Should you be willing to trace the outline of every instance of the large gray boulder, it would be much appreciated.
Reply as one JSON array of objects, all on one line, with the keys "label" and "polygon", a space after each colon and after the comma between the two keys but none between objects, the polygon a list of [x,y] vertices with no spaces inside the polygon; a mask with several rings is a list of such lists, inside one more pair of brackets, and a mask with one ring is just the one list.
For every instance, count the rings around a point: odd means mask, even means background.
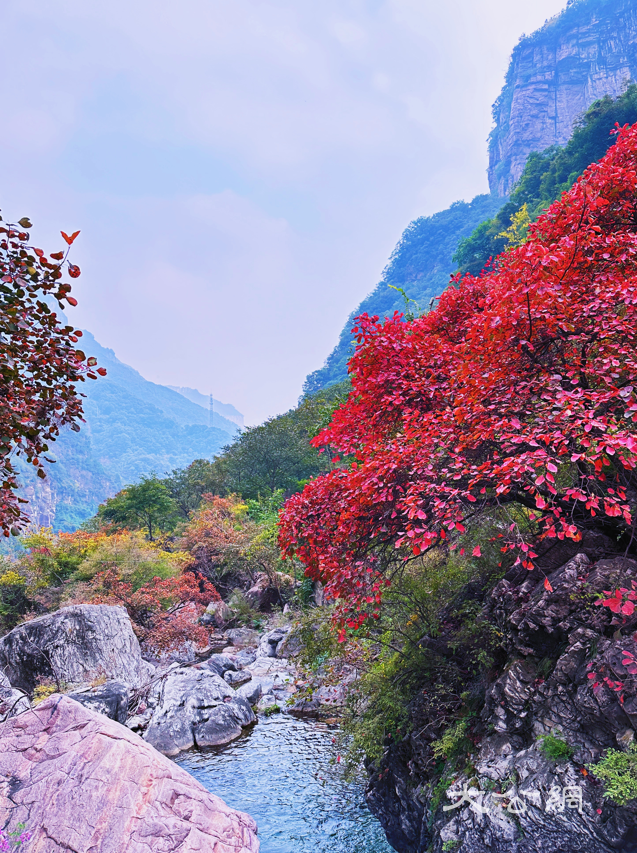
[{"label": "large gray boulder", "polygon": [[214,673],[223,677],[227,671],[237,671],[237,666],[235,660],[230,656],[226,654],[213,654],[201,664],[201,668],[207,669]]},{"label": "large gray boulder", "polygon": [[253,629],[243,627],[228,630],[226,634],[232,646],[239,648],[253,647],[259,644],[259,633]]},{"label": "large gray boulder", "polygon": [[219,628],[223,628],[233,617],[233,612],[223,600],[211,601],[200,620],[201,624],[208,625],[213,625]]},{"label": "large gray boulder", "polygon": [[130,695],[130,688],[121,681],[110,681],[98,686],[88,688],[68,694],[73,699],[91,710],[104,715],[120,723],[124,724],[127,720]]},{"label": "large gray boulder", "polygon": [[209,670],[192,667],[174,667],[153,685],[149,695],[149,703],[154,710],[143,738],[165,755],[172,756],[193,747],[201,748],[228,743],[240,735],[243,728],[255,722],[255,717],[247,699],[237,693],[216,673]]},{"label": "large gray boulder", "polygon": [[33,836],[27,848],[37,853],[72,851],[79,853],[191,853],[259,853],[255,822],[247,815],[229,808],[222,800],[208,792],[199,782],[126,728],[64,696],[54,695],[29,712],[0,724],[0,828],[10,832],[23,823]]},{"label": "large gray boulder", "polygon": [[263,635],[260,641],[256,655],[258,657],[277,657],[277,648],[290,630],[290,626],[276,628]]},{"label": "large gray boulder", "polygon": [[154,667],[142,660],[139,644],[126,611],[123,607],[115,606],[83,604],[64,608],[54,613],[39,617],[18,626],[0,640],[0,666],[14,688],[18,688],[30,694],[39,682],[48,681],[60,687],[85,684],[98,679],[119,680],[132,687],[138,687],[148,680]]}]

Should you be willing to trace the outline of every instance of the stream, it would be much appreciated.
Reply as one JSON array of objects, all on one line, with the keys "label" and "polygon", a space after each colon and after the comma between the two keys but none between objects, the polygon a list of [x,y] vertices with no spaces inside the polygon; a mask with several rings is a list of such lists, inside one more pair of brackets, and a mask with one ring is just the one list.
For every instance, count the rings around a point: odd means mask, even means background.
[{"label": "stream", "polygon": [[336,727],[313,720],[300,720],[285,713],[263,718],[250,731],[228,745],[205,752],[188,753],[179,757],[177,763],[230,806],[248,813],[257,821],[262,853],[393,853],[378,822],[368,810],[364,800],[362,783],[346,782],[340,765],[337,761]]}]

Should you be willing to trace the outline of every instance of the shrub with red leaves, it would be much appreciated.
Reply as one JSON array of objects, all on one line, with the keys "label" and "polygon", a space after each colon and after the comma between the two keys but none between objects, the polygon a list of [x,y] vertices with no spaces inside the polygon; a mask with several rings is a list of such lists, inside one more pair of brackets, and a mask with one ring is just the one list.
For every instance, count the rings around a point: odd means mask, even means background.
[{"label": "shrub with red leaves", "polygon": [[109,569],[96,576],[94,583],[98,591],[92,598],[93,603],[120,604],[125,607],[131,619],[136,634],[145,648],[156,654],[178,649],[190,640],[202,648],[208,644],[209,630],[197,622],[210,601],[219,601],[220,597],[215,587],[202,577],[187,571],[176,577],[166,579],[156,578],[135,591],[131,584],[120,579],[115,569]]}]

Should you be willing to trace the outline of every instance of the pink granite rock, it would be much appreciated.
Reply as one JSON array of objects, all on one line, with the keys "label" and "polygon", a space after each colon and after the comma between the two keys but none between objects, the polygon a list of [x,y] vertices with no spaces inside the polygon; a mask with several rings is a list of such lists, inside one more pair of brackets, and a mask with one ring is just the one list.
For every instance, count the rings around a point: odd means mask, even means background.
[{"label": "pink granite rock", "polygon": [[0,828],[13,831],[22,822],[32,834],[28,853],[51,853],[62,850],[77,853],[225,853],[259,853],[255,822],[247,815],[231,809],[188,774],[120,724],[90,710],[66,696],[54,695],[33,709],[0,724]]}]

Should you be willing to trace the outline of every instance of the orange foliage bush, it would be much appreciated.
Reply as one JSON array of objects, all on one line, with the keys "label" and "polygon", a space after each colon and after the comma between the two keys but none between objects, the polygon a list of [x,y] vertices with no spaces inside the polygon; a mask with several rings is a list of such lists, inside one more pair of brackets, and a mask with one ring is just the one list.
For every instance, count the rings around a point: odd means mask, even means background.
[{"label": "orange foliage bush", "polygon": [[252,576],[247,556],[256,528],[255,524],[245,517],[245,506],[234,496],[224,498],[208,494],[203,497],[202,505],[192,516],[181,541],[181,547],[190,553],[194,560],[197,571],[218,583],[226,575],[236,578],[237,575]]}]

